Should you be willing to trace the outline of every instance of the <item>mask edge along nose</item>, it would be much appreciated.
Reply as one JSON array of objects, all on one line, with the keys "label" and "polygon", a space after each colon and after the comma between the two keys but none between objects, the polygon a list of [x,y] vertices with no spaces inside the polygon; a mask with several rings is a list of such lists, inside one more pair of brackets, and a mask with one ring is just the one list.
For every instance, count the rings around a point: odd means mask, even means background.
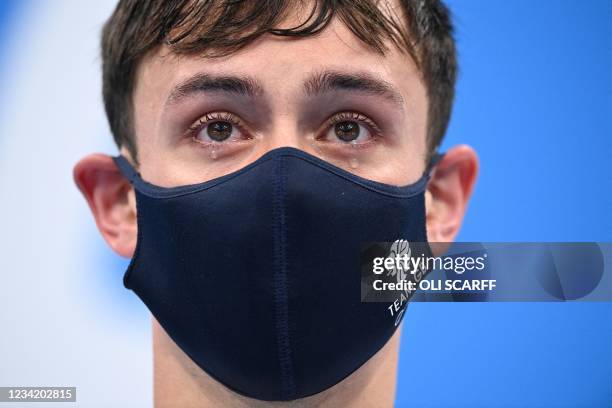
[{"label": "mask edge along nose", "polygon": [[[189,184],[172,187],[164,187],[145,181],[140,174],[123,155],[114,156],[113,160],[120,171],[133,186],[143,194],[155,198],[171,198],[194,193],[215,187],[255,168],[268,161],[281,157],[290,157],[301,160],[369,190],[386,196],[398,198],[409,198],[419,194],[425,190],[430,177],[431,171],[437,162],[432,161],[422,176],[413,183],[402,186],[398,186],[379,182],[356,175],[331,163],[297,148],[289,147],[281,147],[269,151],[253,162],[237,170],[227,174],[201,183]],[[442,154],[435,157],[442,157]]]}]

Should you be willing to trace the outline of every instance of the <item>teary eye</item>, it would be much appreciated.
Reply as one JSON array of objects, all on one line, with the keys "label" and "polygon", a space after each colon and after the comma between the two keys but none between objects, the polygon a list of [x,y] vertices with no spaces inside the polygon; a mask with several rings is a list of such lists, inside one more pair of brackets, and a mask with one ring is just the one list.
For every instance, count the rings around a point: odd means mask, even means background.
[{"label": "teary eye", "polygon": [[376,138],[380,133],[378,126],[373,121],[363,114],[355,112],[339,112],[330,117],[325,126],[325,131],[316,139],[321,142],[335,143],[339,145],[349,144],[355,147],[358,145],[365,146]]},{"label": "teary eye", "polygon": [[226,121],[215,121],[208,124],[206,128],[206,132],[209,138],[214,141],[221,142],[227,139],[232,135],[233,129],[233,125]]},{"label": "teary eye", "polygon": [[341,140],[345,142],[350,142],[355,140],[359,137],[360,133],[360,126],[357,122],[353,121],[343,121],[335,124],[334,129],[336,136]]},{"label": "teary eye", "polygon": [[189,129],[188,133],[192,136],[193,140],[203,144],[216,143],[222,143],[241,140],[245,140],[250,138],[249,134],[244,128],[239,118],[234,114],[227,112],[214,112],[207,114],[196,121]]}]

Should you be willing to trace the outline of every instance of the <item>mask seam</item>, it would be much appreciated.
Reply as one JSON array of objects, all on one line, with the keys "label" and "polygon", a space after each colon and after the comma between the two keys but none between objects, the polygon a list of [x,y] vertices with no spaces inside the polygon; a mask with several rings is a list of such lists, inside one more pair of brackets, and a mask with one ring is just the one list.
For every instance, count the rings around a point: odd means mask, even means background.
[{"label": "mask seam", "polygon": [[286,400],[292,399],[295,394],[295,387],[289,333],[289,312],[287,286],[288,267],[287,258],[286,219],[286,170],[282,155],[275,160],[274,169],[273,226],[274,241],[273,286],[278,356],[281,380],[281,397]]}]

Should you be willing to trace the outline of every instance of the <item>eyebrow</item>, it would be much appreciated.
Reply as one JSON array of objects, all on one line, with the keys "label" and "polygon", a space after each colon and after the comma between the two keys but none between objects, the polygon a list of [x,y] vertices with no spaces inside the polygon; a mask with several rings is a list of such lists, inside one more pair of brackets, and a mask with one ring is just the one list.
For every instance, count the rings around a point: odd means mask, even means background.
[{"label": "eyebrow", "polygon": [[173,88],[166,100],[166,105],[171,105],[176,104],[182,100],[203,92],[223,92],[252,97],[256,97],[263,94],[263,88],[259,82],[254,79],[247,76],[227,75],[217,76],[205,73],[199,73],[183,81]]},{"label": "eyebrow", "polygon": [[[303,88],[307,96],[314,96],[340,90],[356,91],[369,94],[381,96],[403,108],[404,97],[389,82],[376,78],[371,74],[366,72],[348,73],[330,70],[313,73],[304,83]],[[263,86],[255,79],[247,76],[231,75],[216,75],[205,73],[198,73],[175,86],[166,100],[166,106],[177,104],[183,100],[203,92],[223,92],[252,97],[257,97],[264,94]]]},{"label": "eyebrow", "polygon": [[328,70],[313,74],[304,84],[304,91],[309,96],[314,96],[319,94],[341,90],[357,91],[369,94],[382,96],[403,108],[404,99],[400,93],[391,83],[375,77],[371,74],[366,72],[348,73],[338,71]]}]

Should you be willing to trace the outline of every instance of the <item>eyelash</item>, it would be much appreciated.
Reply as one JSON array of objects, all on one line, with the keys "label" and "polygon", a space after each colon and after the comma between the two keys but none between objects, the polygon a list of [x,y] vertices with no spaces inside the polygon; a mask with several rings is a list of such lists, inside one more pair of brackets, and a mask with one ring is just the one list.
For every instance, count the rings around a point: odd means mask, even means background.
[{"label": "eyelash", "polygon": [[191,136],[196,136],[204,127],[208,122],[215,121],[226,121],[237,127],[241,131],[247,133],[245,128],[241,120],[235,115],[229,112],[213,112],[207,114],[200,118],[193,124],[187,129],[187,134]]},{"label": "eyelash", "polygon": [[326,121],[323,132],[325,132],[330,128],[341,122],[350,120],[364,123],[366,125],[369,127],[372,133],[372,137],[375,139],[382,135],[382,131],[375,122],[363,114],[353,111],[348,111],[344,112],[340,112],[333,115]]},{"label": "eyelash", "polygon": [[[188,128],[186,135],[192,138],[194,142],[203,145],[204,143],[195,140],[197,135],[201,132],[208,123],[212,121],[226,121],[237,127],[239,131],[248,136],[246,139],[251,139],[250,134],[243,123],[236,114],[228,112],[212,112],[204,115]],[[366,125],[371,130],[372,141],[368,143],[363,143],[363,148],[381,136],[382,132],[378,125],[372,120],[363,114],[355,111],[344,111],[333,115],[326,120],[322,130],[317,133],[319,136],[314,137],[319,141],[322,134],[323,135],[332,127],[341,122],[349,120],[360,122]],[[218,144],[222,145],[223,141]]]}]

